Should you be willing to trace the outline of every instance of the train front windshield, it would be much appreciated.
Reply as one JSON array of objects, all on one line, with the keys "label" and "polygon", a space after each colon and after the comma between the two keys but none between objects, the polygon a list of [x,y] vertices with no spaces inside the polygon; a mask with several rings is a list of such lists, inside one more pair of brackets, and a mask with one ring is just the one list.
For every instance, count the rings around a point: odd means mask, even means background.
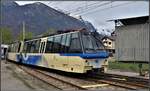
[{"label": "train front windshield", "polygon": [[92,35],[88,34],[82,34],[83,47],[85,52],[87,53],[96,52],[100,51],[104,49],[104,47],[99,40],[95,39]]}]

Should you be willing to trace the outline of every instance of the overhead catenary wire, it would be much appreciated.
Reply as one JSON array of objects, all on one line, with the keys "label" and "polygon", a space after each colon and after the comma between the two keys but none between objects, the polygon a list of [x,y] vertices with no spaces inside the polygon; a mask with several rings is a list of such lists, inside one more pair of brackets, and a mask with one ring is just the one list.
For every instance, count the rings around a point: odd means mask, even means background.
[{"label": "overhead catenary wire", "polygon": [[[111,3],[113,3],[109,1],[110,2],[101,3],[92,7],[90,7],[81,11],[74,12],[72,13],[76,15],[87,11],[88,11],[99,8],[100,7],[105,6]],[[114,2],[116,1],[112,1]]]},{"label": "overhead catenary wire", "polygon": [[112,6],[111,4],[111,7],[107,7],[105,8],[92,11],[87,12],[77,13],[74,15],[79,15],[92,14],[92,12],[94,12],[99,11],[99,12],[103,11],[107,9],[107,10],[113,8],[126,5],[137,2],[135,1],[131,2],[129,2],[125,3]]},{"label": "overhead catenary wire", "polygon": [[68,12],[73,13],[73,12],[77,12],[82,9],[84,9],[86,8],[84,7],[89,8],[97,4],[101,4],[97,2],[101,2],[103,1],[99,1],[94,3],[88,4],[87,4],[84,6],[79,7],[75,9],[68,10]]},{"label": "overhead catenary wire", "polygon": [[[103,6],[110,4],[111,3],[116,1],[108,1],[110,2],[102,1],[96,1],[95,3],[89,4],[85,3],[85,6],[79,7],[75,9],[67,10],[63,11],[65,10],[57,9],[65,13],[71,14],[71,13],[75,15],[79,14],[80,13],[81,13],[95,9],[96,9]],[[59,2],[54,2],[55,4]],[[61,3],[60,1],[59,5]],[[52,3],[51,1],[50,3]],[[86,2],[87,2],[87,1],[86,0]],[[100,2],[102,3],[99,3]],[[104,3],[103,4],[103,2],[104,2]]]}]

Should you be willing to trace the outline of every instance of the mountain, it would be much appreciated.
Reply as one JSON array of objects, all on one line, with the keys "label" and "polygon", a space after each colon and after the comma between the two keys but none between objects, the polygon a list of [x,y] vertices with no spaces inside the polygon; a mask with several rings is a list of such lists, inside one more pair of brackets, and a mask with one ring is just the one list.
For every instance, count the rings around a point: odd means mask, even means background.
[{"label": "mountain", "polygon": [[88,30],[96,31],[95,30],[95,29],[91,23],[87,22],[86,23],[79,20],[68,15],[58,11],[42,3],[37,2],[39,3],[28,4],[21,6],[16,3],[17,2],[8,1],[4,1],[1,3],[2,9],[1,9],[2,11],[1,16],[2,14],[1,25],[2,27],[6,27],[10,28],[13,32],[13,36],[14,34],[16,36],[21,30],[22,32],[22,26],[23,20],[25,23],[25,27],[26,31],[30,31],[37,35],[41,34],[50,29],[58,30],[62,30],[62,31],[70,29],[74,29],[85,28]]}]

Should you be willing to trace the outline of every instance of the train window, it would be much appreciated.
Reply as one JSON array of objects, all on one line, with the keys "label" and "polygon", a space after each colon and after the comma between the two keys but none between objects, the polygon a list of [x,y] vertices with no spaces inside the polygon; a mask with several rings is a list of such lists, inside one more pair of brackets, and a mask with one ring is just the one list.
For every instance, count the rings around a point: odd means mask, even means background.
[{"label": "train window", "polygon": [[71,34],[67,34],[66,44],[65,45],[69,47],[70,43],[70,42],[71,38],[70,40]]},{"label": "train window", "polygon": [[40,44],[40,40],[36,40],[35,46],[36,45],[34,52],[34,53],[38,53],[39,51]]},{"label": "train window", "polygon": [[56,53],[60,52],[61,40],[61,35],[57,36],[54,37],[54,41],[53,52]]},{"label": "train window", "polygon": [[82,41],[83,39],[83,44],[84,48],[89,49],[93,49],[93,45],[90,37],[88,36],[83,36]]},{"label": "train window", "polygon": [[62,53],[66,52],[65,51],[65,47],[67,46],[65,46],[67,35],[65,33],[63,36],[62,34],[62,38],[60,51]]},{"label": "train window", "polygon": [[39,50],[40,40],[36,40],[31,42],[31,46],[30,53],[38,53]]},{"label": "train window", "polygon": [[34,41],[32,41],[31,44],[30,48],[31,46],[30,50],[30,53],[33,53],[36,47],[36,42]]},{"label": "train window", "polygon": [[32,41],[26,42],[24,44],[23,52],[30,53],[38,53],[40,44],[40,40],[36,40]]},{"label": "train window", "polygon": [[51,53],[53,48],[52,49],[53,43],[54,38],[53,37],[49,37],[47,41],[46,49],[45,52],[47,53]]},{"label": "train window", "polygon": [[62,37],[62,39],[61,44],[64,45],[65,45],[66,41],[66,39],[67,35],[65,33]]},{"label": "train window", "polygon": [[44,42],[41,42],[40,53],[43,53],[43,48]]},{"label": "train window", "polygon": [[45,52],[44,48],[45,49],[46,42],[42,42],[41,47],[41,49],[40,53],[44,53]]},{"label": "train window", "polygon": [[31,47],[31,41],[29,42],[27,42],[27,47],[26,52],[29,53],[30,53]]},{"label": "train window", "polygon": [[96,40],[92,42],[93,44],[94,49],[97,49],[95,50],[99,49],[98,46],[97,42],[96,41]]},{"label": "train window", "polygon": [[66,39],[66,41],[64,51],[66,53],[68,53],[70,45],[71,38],[71,34],[67,34]]},{"label": "train window", "polygon": [[23,48],[23,52],[26,52],[27,48],[27,42],[25,42]]},{"label": "train window", "polygon": [[67,52],[72,53],[81,53],[82,52],[81,48],[81,44],[79,38],[78,33],[72,33],[74,34],[69,33],[71,34],[67,34],[55,36],[53,37],[49,37],[47,41],[46,50],[45,52],[48,53],[69,53]]},{"label": "train window", "polygon": [[78,33],[73,33],[71,39],[70,48],[69,49],[69,53],[81,53],[82,52],[81,45],[79,39]]},{"label": "train window", "polygon": [[103,49],[103,45],[92,36],[93,35],[87,34],[86,35],[84,34],[83,33],[82,38],[84,49],[86,52],[95,52],[99,50]]}]

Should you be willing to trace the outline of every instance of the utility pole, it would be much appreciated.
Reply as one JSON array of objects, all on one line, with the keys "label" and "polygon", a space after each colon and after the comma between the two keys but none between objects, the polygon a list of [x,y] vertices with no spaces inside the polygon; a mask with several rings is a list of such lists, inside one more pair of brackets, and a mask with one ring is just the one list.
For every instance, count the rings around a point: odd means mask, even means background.
[{"label": "utility pole", "polygon": [[25,38],[25,22],[23,20],[23,42]]},{"label": "utility pole", "polygon": [[[150,51],[149,53],[149,80],[150,78]],[[150,30],[149,32],[149,41],[150,39]],[[149,23],[148,25],[148,29],[150,29]],[[149,42],[149,49],[150,47],[150,40]],[[150,16],[149,18],[148,22],[150,20]],[[150,84],[150,79],[149,81],[149,86]],[[149,90],[150,91],[150,87]],[[148,1],[149,1],[150,0],[148,0]],[[150,2],[149,3],[150,5]]]},{"label": "utility pole", "polygon": [[[2,58],[1,59],[2,55],[2,28],[0,28],[0,62]],[[2,13],[2,6],[0,4],[0,13]],[[2,22],[0,20],[0,27],[3,27],[1,26]],[[2,19],[2,15],[0,15],[0,19]],[[3,2],[1,1],[0,1],[1,4]]]},{"label": "utility pole", "polygon": [[1,62],[2,53],[1,55],[2,49],[2,28],[0,31],[0,60]]}]

